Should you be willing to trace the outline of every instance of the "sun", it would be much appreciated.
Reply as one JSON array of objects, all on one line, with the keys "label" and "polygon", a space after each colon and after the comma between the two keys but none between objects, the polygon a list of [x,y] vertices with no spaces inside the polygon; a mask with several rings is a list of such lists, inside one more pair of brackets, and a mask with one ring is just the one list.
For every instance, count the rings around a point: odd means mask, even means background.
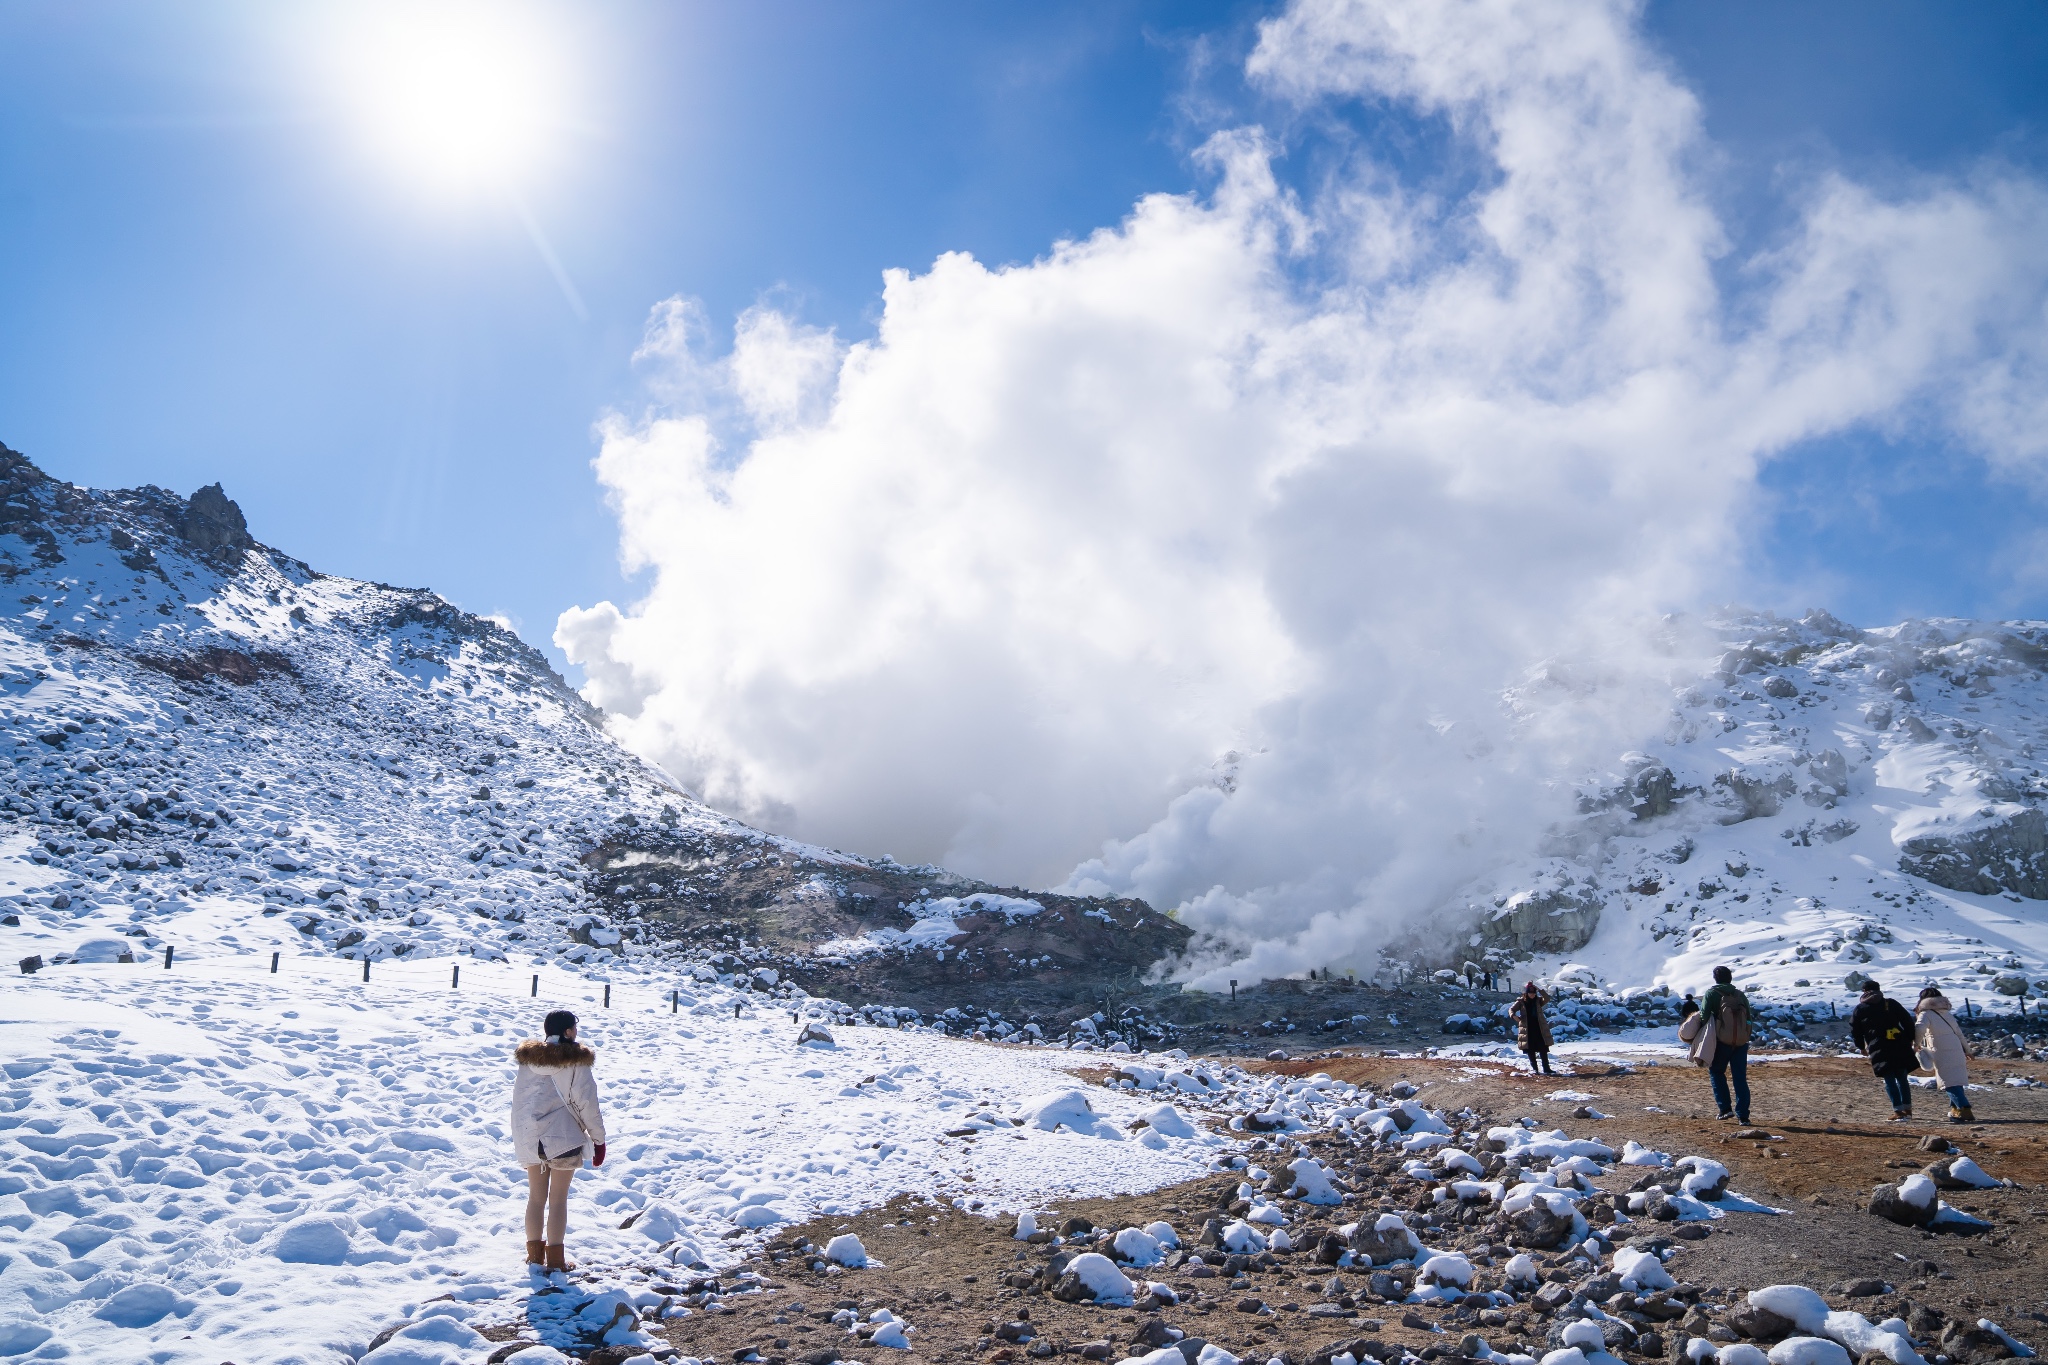
[{"label": "sun", "polygon": [[351,124],[368,150],[403,176],[434,192],[447,193],[516,189],[546,162],[567,123],[567,74],[562,43],[538,21],[538,11],[513,3],[452,2],[349,6],[347,23],[329,45],[332,72]]}]

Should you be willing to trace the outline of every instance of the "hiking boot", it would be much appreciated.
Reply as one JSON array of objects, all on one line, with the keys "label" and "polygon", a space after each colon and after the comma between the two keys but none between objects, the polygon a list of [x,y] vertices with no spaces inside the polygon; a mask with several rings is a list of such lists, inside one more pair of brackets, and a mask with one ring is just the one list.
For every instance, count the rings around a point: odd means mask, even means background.
[{"label": "hiking boot", "polygon": [[544,1264],[545,1246],[544,1240],[532,1239],[526,1242],[526,1261],[529,1266],[540,1266]]},{"label": "hiking boot", "polygon": [[567,1260],[563,1244],[548,1244],[545,1248],[545,1267],[550,1272],[567,1272],[577,1268],[576,1264]]},{"label": "hiking boot", "polygon": [[1734,1120],[1737,1116],[1731,1111],[1724,1110],[1716,1114],[1716,1119],[1722,1121]]},{"label": "hiking boot", "polygon": [[1905,1122],[1910,1121],[1910,1111],[1902,1109],[1895,1109],[1891,1122]]},{"label": "hiking boot", "polygon": [[1973,1110],[1970,1106],[1966,1105],[1960,1109],[1960,1116],[1955,1121],[1967,1124],[1975,1122]]}]

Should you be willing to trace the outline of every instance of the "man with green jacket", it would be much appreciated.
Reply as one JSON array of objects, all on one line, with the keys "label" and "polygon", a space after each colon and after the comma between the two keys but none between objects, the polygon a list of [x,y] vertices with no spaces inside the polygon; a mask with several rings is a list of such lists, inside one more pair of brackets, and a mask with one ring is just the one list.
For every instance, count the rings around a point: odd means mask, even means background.
[{"label": "man with green jacket", "polygon": [[1715,1046],[1710,1066],[1711,1082],[1719,1119],[1749,1124],[1751,1099],[1746,1070],[1750,1030],[1750,1007],[1745,994],[1732,984],[1732,970],[1726,966],[1717,966],[1713,973],[1715,983],[1700,1006],[1709,1026],[1716,1030]]}]

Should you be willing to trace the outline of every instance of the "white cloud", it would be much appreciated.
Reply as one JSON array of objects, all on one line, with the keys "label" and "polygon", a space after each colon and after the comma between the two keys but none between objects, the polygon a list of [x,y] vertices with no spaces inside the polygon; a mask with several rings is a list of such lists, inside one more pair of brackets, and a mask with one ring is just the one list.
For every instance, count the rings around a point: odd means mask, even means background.
[{"label": "white cloud", "polygon": [[1891,200],[1842,180],[1809,185],[1795,234],[1736,263],[1695,173],[1709,157],[1694,99],[1643,44],[1624,5],[1298,3],[1263,30],[1250,75],[1297,102],[1384,100],[1445,120],[1495,171],[1463,199],[1433,198],[1364,163],[1306,204],[1276,186],[1263,134],[1228,131],[1209,144],[1219,183],[1207,198],[1148,197],[1123,224],[1004,271],[948,254],[923,275],[889,272],[877,336],[849,347],[767,308],[741,318],[731,356],[708,361],[687,304],[664,304],[649,333],[672,415],[606,422],[597,467],[619,513],[625,563],[655,572],[643,601],[565,613],[556,636],[629,741],[724,807],[806,837],[1012,880],[1144,894],[1209,932],[1202,971],[1243,976],[1368,963],[1375,945],[1500,860],[1527,852],[1560,808],[1559,780],[1630,745],[1663,710],[1662,658],[1686,643],[1645,625],[1734,571],[1758,462],[1808,436],[1917,406],[1944,415],[1997,458],[2026,460],[2028,381],[2006,337],[2039,338],[2047,217],[2038,186],[1996,176]]}]

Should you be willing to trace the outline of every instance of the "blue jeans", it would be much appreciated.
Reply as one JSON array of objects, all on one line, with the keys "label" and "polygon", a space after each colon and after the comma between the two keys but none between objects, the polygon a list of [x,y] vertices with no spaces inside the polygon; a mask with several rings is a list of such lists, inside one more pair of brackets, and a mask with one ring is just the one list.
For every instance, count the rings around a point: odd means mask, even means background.
[{"label": "blue jeans", "polygon": [[1945,1087],[1952,1106],[1958,1109],[1966,1109],[1970,1107],[1969,1102],[1965,1094],[1964,1086]]},{"label": "blue jeans", "polygon": [[[1751,1098],[1746,1075],[1748,1045],[1718,1044],[1710,1064],[1711,1084],[1718,1111],[1724,1115],[1732,1109],[1740,1122],[1748,1123]],[[1730,1090],[1732,1080],[1733,1100],[1731,1105]]]},{"label": "blue jeans", "polygon": [[1906,1073],[1882,1076],[1888,1098],[1895,1110],[1910,1110],[1912,1106],[1911,1089]]}]

